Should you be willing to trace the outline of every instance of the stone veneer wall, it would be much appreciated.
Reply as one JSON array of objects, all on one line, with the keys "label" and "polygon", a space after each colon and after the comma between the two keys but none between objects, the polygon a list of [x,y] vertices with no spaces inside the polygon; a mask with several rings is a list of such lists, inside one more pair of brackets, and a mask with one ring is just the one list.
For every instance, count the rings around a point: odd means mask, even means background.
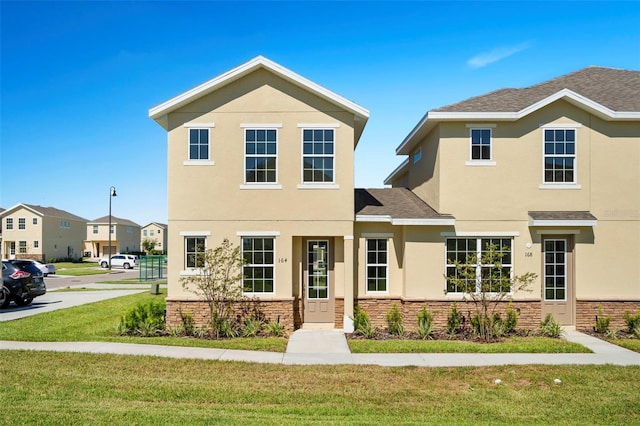
[{"label": "stone veneer wall", "polygon": [[[296,327],[296,321],[294,313],[296,312],[297,299],[286,299],[284,300],[276,300],[240,302],[234,308],[235,313],[239,314],[244,310],[251,309],[255,307],[259,309],[265,316],[268,322],[279,320],[284,326],[287,333],[293,332]],[[166,324],[168,328],[173,328],[181,324],[181,317],[180,313],[190,312],[193,317],[196,326],[200,327],[210,322],[209,307],[205,301],[178,301],[166,300]]]},{"label": "stone veneer wall", "polygon": [[[453,305],[453,301],[419,301],[382,298],[357,299],[356,304],[362,309],[368,313],[373,325],[383,329],[387,327],[386,316],[393,304],[397,305],[403,317],[403,324],[406,331],[417,331],[417,315],[425,306],[431,313],[434,320],[434,327],[440,329],[446,328],[449,311]],[[533,329],[538,327],[541,321],[541,306],[539,301],[514,301],[513,306],[519,314],[518,328]],[[465,323],[474,314],[475,308],[472,302],[457,301],[457,310],[465,317]],[[503,314],[508,302],[506,301],[499,304],[497,311]]]},{"label": "stone veneer wall", "polygon": [[337,329],[343,329],[344,327],[344,298],[336,298],[335,301],[335,313],[334,328]]},{"label": "stone veneer wall", "polygon": [[600,307],[604,316],[611,316],[611,321],[610,325],[611,329],[626,329],[626,325],[624,319],[625,313],[635,314],[640,311],[640,301],[582,301],[578,300],[576,303],[576,329],[580,330],[589,329],[594,329],[596,317],[599,313]]}]

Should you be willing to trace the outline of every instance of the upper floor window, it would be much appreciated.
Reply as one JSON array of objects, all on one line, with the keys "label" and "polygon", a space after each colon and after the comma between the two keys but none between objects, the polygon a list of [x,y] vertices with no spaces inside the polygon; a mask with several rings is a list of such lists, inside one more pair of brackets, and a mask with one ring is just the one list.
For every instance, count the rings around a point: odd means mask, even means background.
[{"label": "upper floor window", "polygon": [[114,234],[114,225],[110,225],[110,233],[113,234]]},{"label": "upper floor window", "polygon": [[18,229],[21,230],[25,230],[26,228],[26,218],[18,218]]},{"label": "upper floor window", "polygon": [[422,155],[422,152],[421,148],[419,148],[413,153],[412,158],[414,164],[421,160]]},{"label": "upper floor window", "polygon": [[567,183],[572,184],[576,183],[576,129],[544,129],[544,183]]},{"label": "upper floor window", "polygon": [[388,270],[388,238],[381,239],[374,238],[366,240],[366,248],[367,252],[366,265],[367,287],[367,292],[387,292]]},{"label": "upper floor window", "polygon": [[60,223],[60,227],[65,229],[69,229],[70,227],[70,223],[69,221],[61,220]]},{"label": "upper floor window", "polygon": [[159,228],[157,231],[157,234],[161,234],[161,230]]},{"label": "upper floor window", "polygon": [[245,183],[277,183],[277,129],[245,129]]},{"label": "upper floor window", "polygon": [[154,230],[150,230],[150,231],[149,235],[152,236],[154,236]]},{"label": "upper floor window", "polygon": [[13,218],[6,218],[5,222],[7,231],[8,230],[13,230]]},{"label": "upper floor window", "polygon": [[129,226],[128,225],[126,229],[127,233],[133,233],[133,228]]},{"label": "upper floor window", "polygon": [[334,182],[334,129],[303,129],[303,183],[311,183]]},{"label": "upper floor window", "polygon": [[185,237],[185,268],[200,268],[204,267],[205,257],[206,241],[206,237],[202,236],[192,236],[188,237]]},{"label": "upper floor window", "polygon": [[143,230],[143,236],[146,237],[147,235],[147,230]]},{"label": "upper floor window", "polygon": [[203,128],[189,128],[189,160],[209,160],[209,129]]},{"label": "upper floor window", "polygon": [[491,148],[491,129],[477,128],[472,128],[471,131],[470,141],[471,151],[471,160],[490,161],[492,157]]},{"label": "upper floor window", "polygon": [[92,225],[92,230],[93,234],[98,234],[98,225]]},{"label": "upper floor window", "polygon": [[32,224],[35,225],[39,224],[38,223],[38,220],[35,216],[32,220]]}]

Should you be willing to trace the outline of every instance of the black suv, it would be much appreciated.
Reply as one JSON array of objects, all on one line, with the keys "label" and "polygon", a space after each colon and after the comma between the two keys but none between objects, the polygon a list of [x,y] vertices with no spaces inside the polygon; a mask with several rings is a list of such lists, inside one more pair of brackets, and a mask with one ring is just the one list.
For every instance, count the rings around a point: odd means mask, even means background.
[{"label": "black suv", "polygon": [[30,304],[34,298],[46,294],[46,289],[42,272],[29,260],[3,260],[2,264],[3,286],[0,290],[0,308],[5,308],[9,306],[11,299],[19,306],[25,306]]}]

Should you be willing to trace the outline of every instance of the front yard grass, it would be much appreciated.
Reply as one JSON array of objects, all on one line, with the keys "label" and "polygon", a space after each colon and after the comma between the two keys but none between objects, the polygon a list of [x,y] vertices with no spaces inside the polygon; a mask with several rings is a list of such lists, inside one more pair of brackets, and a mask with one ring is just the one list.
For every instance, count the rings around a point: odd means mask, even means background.
[{"label": "front yard grass", "polygon": [[[32,424],[47,425],[92,423],[96,425],[131,424],[249,424],[272,425],[303,424],[441,424],[480,425],[511,424],[627,425],[640,423],[640,402],[637,385],[640,381],[640,367],[602,366],[512,366],[445,368],[354,366],[291,366],[151,357],[18,351],[0,351],[0,373],[3,385],[0,399],[6,409],[0,410],[0,424]],[[16,368],[17,360],[28,361],[30,368]],[[18,412],[7,407],[30,407]]]},{"label": "front yard grass", "polygon": [[98,269],[97,270],[98,266],[97,262],[59,262],[54,264],[56,268],[56,274],[62,275],[73,276],[96,275],[105,274],[109,271],[106,269]]},{"label": "front yard grass", "polygon": [[640,339],[613,339],[609,342],[617,345],[633,351],[638,352],[640,353]]}]

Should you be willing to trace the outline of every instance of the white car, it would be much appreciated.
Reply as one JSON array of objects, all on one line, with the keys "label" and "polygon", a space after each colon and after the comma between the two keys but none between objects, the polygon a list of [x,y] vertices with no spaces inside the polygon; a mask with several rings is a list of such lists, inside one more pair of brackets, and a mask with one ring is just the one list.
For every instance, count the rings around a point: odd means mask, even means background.
[{"label": "white car", "polygon": [[[133,255],[120,254],[116,254],[111,257],[111,267],[121,267],[125,269],[131,269],[137,265],[138,261],[137,256]],[[98,261],[99,265],[103,268],[109,268],[109,259],[106,255]]]},{"label": "white car", "polygon": [[42,272],[44,276],[45,277],[46,277],[50,274],[55,274],[56,272],[55,267],[54,265],[50,263],[46,263],[39,260],[34,260],[34,262],[35,266],[39,268]]}]

